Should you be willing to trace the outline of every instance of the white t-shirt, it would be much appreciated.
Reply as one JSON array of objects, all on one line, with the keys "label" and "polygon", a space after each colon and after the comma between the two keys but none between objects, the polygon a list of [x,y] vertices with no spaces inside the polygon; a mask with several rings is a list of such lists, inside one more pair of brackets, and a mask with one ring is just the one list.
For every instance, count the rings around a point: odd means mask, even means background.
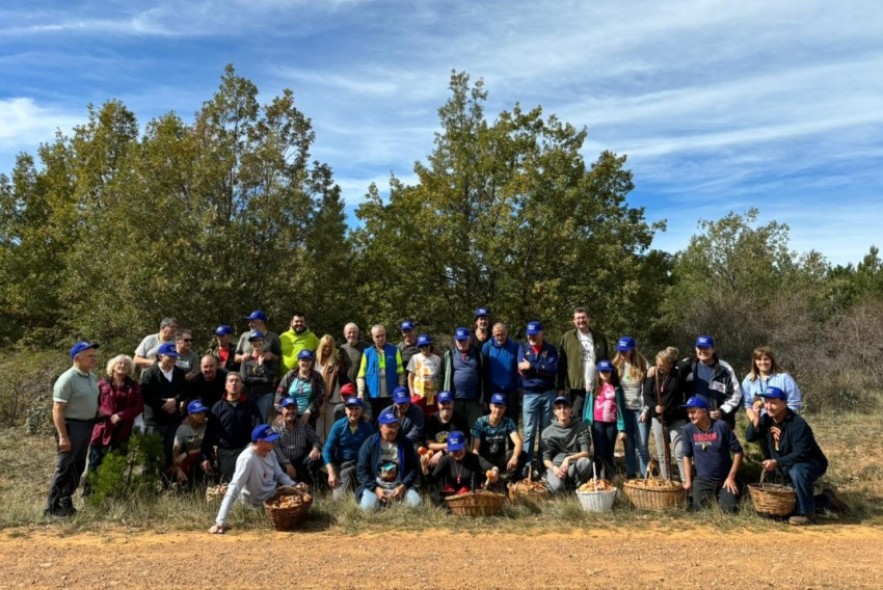
[{"label": "white t-shirt", "polygon": [[596,363],[593,338],[591,332],[584,334],[577,329],[577,337],[583,349],[583,363],[585,386],[586,391],[591,391],[594,385],[596,370]]}]

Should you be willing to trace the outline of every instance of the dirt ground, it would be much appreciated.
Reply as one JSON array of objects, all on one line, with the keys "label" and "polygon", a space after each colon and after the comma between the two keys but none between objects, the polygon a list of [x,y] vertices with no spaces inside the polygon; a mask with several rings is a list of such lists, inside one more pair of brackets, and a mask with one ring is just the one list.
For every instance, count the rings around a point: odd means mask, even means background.
[{"label": "dirt ground", "polygon": [[85,533],[65,536],[51,532],[27,533],[7,532],[0,537],[0,552],[5,558],[0,588],[262,588],[286,586],[336,588],[465,588],[672,588],[676,587],[731,588],[879,588],[883,573],[883,528],[828,524],[797,530],[784,529],[764,534],[696,528],[684,532],[595,529],[562,534],[470,534],[442,532],[362,534],[352,536],[341,533],[258,533],[233,531],[219,537],[197,532],[112,534]]}]

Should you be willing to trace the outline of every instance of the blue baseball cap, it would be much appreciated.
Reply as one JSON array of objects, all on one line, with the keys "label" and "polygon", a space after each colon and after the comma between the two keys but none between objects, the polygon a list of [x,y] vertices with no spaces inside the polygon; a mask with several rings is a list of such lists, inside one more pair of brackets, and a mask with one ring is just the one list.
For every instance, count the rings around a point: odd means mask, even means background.
[{"label": "blue baseball cap", "polygon": [[456,327],[454,335],[454,339],[458,341],[463,341],[469,339],[470,335],[470,331],[464,327]]},{"label": "blue baseball cap", "polygon": [[261,441],[268,442],[273,442],[279,439],[280,435],[268,424],[260,424],[252,430],[251,437],[252,442],[257,442]]},{"label": "blue baseball cap", "polygon": [[465,449],[465,437],[464,433],[457,431],[453,431],[449,433],[446,443],[448,452],[452,452],[461,451]]},{"label": "blue baseball cap", "polygon": [[293,406],[297,410],[298,406],[297,400],[291,397],[284,397],[279,403],[280,408],[291,407]]},{"label": "blue baseball cap", "polygon": [[179,354],[174,343],[167,343],[158,347],[157,352],[158,355],[167,356],[178,358]]},{"label": "blue baseball cap", "polygon": [[97,349],[100,347],[98,343],[92,343],[85,341],[79,341],[70,349],[69,354],[72,362],[76,356],[82,352],[89,349]]},{"label": "blue baseball cap", "polygon": [[378,419],[378,423],[382,425],[398,424],[399,420],[395,413],[391,411],[381,413]]},{"label": "blue baseball cap", "polygon": [[560,396],[555,398],[553,405],[564,404],[571,406],[572,404],[571,400],[569,397],[565,396]]},{"label": "blue baseball cap", "polygon": [[355,396],[351,396],[346,400],[345,405],[347,407],[357,407],[364,408],[364,403],[362,399]]},{"label": "blue baseball cap", "polygon": [[253,310],[250,315],[245,317],[246,320],[250,321],[259,320],[257,321],[267,322],[267,315],[263,311],[259,310]]},{"label": "blue baseball cap", "polygon": [[703,396],[699,395],[694,395],[688,399],[686,403],[679,406],[681,408],[698,408],[708,410],[709,408],[707,400]]},{"label": "blue baseball cap", "polygon": [[627,352],[635,349],[636,346],[635,339],[629,336],[623,336],[618,339],[616,346],[616,350],[620,352]]},{"label": "blue baseball cap", "polygon": [[410,394],[407,388],[403,386],[399,386],[393,390],[393,403],[398,404],[409,402],[411,399]]},{"label": "blue baseball cap", "polygon": [[697,348],[714,348],[714,341],[712,337],[707,335],[701,335],[696,339],[695,346]]},{"label": "blue baseball cap", "polygon": [[419,335],[416,341],[416,345],[419,347],[430,346],[432,343],[431,337],[427,334],[424,333]]},{"label": "blue baseball cap", "polygon": [[187,406],[187,410],[188,414],[203,413],[208,411],[208,408],[203,404],[201,400],[197,399],[190,402]]},{"label": "blue baseball cap", "polygon": [[215,334],[219,336],[228,335],[232,334],[233,332],[232,328],[228,325],[220,325],[215,329]]},{"label": "blue baseball cap", "polygon": [[410,320],[406,320],[401,323],[400,330],[403,331],[413,330],[415,326],[414,327],[414,322]]},{"label": "blue baseball cap", "polygon": [[453,394],[449,391],[440,391],[437,397],[437,403],[451,403],[455,401]]},{"label": "blue baseball cap", "polygon": [[614,368],[612,363],[608,360],[602,360],[597,363],[597,372],[613,372]]},{"label": "blue baseball cap", "polygon": [[760,397],[765,398],[779,399],[787,401],[787,395],[781,388],[773,386],[769,386],[764,392],[760,394]]},{"label": "blue baseball cap", "polygon": [[498,405],[507,406],[507,399],[505,395],[498,393],[494,393],[491,397],[490,402],[491,404]]},{"label": "blue baseball cap", "polygon": [[474,316],[475,318],[484,317],[489,317],[490,314],[488,309],[484,307],[480,307],[475,310]]},{"label": "blue baseball cap", "polygon": [[541,322],[537,321],[532,321],[528,322],[526,330],[527,335],[536,335],[544,330]]},{"label": "blue baseball cap", "polygon": [[254,330],[249,333],[248,337],[248,341],[250,342],[259,339],[263,339],[265,335],[264,334],[264,333],[259,330]]},{"label": "blue baseball cap", "polygon": [[298,360],[313,360],[315,357],[314,352],[308,349],[304,349],[299,352],[297,356]]}]

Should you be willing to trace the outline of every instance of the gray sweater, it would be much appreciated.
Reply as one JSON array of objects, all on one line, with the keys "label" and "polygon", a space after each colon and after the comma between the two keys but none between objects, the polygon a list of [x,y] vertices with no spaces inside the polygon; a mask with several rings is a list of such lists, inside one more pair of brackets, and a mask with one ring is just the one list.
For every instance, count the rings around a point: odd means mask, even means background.
[{"label": "gray sweater", "polygon": [[563,426],[556,420],[542,431],[543,455],[543,461],[550,460],[556,465],[560,465],[566,456],[581,452],[590,452],[591,445],[590,440],[590,433],[588,427],[583,421],[572,418],[568,426]]},{"label": "gray sweater", "polygon": [[296,484],[281,468],[274,452],[262,457],[256,453],[255,445],[249,445],[237,458],[235,472],[226,492],[216,519],[216,524],[224,527],[228,515],[234,501],[241,496],[242,500],[251,506],[260,506],[263,501],[273,496],[279,484],[288,485]]}]

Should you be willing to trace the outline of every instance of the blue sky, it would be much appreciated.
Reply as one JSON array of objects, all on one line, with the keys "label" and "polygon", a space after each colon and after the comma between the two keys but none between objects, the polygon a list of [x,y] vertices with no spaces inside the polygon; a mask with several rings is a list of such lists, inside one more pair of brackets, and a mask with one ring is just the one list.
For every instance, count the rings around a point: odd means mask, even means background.
[{"label": "blue sky", "polygon": [[490,94],[486,111],[490,117],[518,102],[527,107],[536,106],[590,132],[583,154],[591,162],[605,149],[628,155],[636,186],[629,204],[646,207],[648,220],[668,219],[668,231],[658,235],[653,247],[674,251],[684,247],[702,219],[718,219],[728,212],[760,207],[762,222],[774,219],[791,226],[791,246],[796,251],[819,250],[834,263],[857,262],[873,243],[881,246],[883,171],[883,3],[851,0],[703,1],[423,1],[317,0],[151,1],[108,0],[82,1],[4,2],[0,14],[0,171],[10,172],[16,155],[85,120],[87,104],[118,98],[137,114],[141,123],[172,109],[187,119],[213,94],[226,63],[257,84],[265,99],[291,87],[299,108],[312,119],[317,136],[312,156],[331,165],[352,212],[373,180],[384,189],[391,172],[406,182],[413,181],[413,163],[431,152],[439,107],[446,100],[452,68],[484,79]]}]

